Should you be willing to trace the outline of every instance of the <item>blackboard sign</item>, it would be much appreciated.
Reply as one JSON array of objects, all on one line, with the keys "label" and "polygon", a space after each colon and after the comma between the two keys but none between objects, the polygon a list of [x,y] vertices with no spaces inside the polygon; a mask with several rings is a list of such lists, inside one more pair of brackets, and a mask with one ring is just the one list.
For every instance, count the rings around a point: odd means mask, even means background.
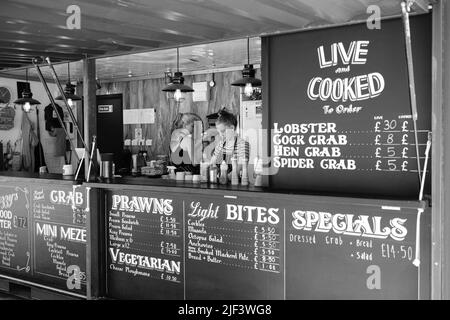
[{"label": "blackboard sign", "polygon": [[[416,257],[416,230],[417,216],[422,209],[395,206],[346,204],[335,202],[305,202],[287,209],[286,238],[286,299],[419,299],[419,268],[412,263]],[[429,261],[424,254],[424,261]]]},{"label": "blackboard sign", "polygon": [[[263,38],[267,65],[268,90],[269,120],[272,132],[271,139],[272,166],[279,172],[270,177],[271,187],[301,191],[364,196],[384,196],[404,198],[417,198],[420,190],[414,128],[409,95],[409,87],[403,25],[401,19],[381,21],[381,29],[369,29],[363,24],[268,37]],[[423,170],[428,133],[431,127],[431,34],[430,14],[411,18],[415,78],[418,111],[417,132],[420,166]],[[426,193],[431,184],[428,173]]]},{"label": "blackboard sign", "polygon": [[154,193],[150,195],[145,192],[108,192],[107,201],[107,252],[107,294],[112,297],[122,299],[183,299],[184,294],[183,231],[183,204],[181,199],[175,199],[165,193]]},{"label": "blackboard sign", "polygon": [[26,275],[31,273],[31,260],[30,262],[31,250],[30,239],[28,230],[29,226],[29,220],[28,209],[30,205],[30,199],[29,188],[22,186],[12,186],[0,185],[0,269],[14,275]]},{"label": "blackboard sign", "polygon": [[32,218],[33,262],[33,271],[35,278],[51,286],[77,293],[83,294],[86,290],[86,243],[87,239],[85,203],[86,190],[80,186],[41,186],[33,185],[32,190],[32,203],[31,214]]},{"label": "blackboard sign", "polygon": [[284,217],[283,209],[266,200],[241,197],[210,197],[198,194],[194,199],[185,199],[185,212],[186,292],[186,299],[283,299],[284,253],[284,235],[283,231]]},{"label": "blackboard sign", "polygon": [[86,189],[79,185],[26,183],[12,180],[6,186],[4,180],[0,185],[0,274],[4,274],[9,276],[63,290],[82,296],[86,295],[86,243],[87,239],[86,218]]},{"label": "blackboard sign", "polygon": [[[107,297],[123,299],[224,299],[228,300],[263,299],[411,299],[426,298],[430,258],[430,239],[423,236],[429,234],[429,210],[423,212],[424,205],[419,202],[372,200],[360,200],[347,198],[297,197],[278,199],[271,197],[258,198],[245,195],[215,195],[191,194],[189,198],[185,194],[124,190],[107,191],[108,214],[107,231]],[[416,230],[419,212],[422,217],[420,221],[422,254],[418,251]],[[422,260],[419,267],[413,264],[416,258]]]}]

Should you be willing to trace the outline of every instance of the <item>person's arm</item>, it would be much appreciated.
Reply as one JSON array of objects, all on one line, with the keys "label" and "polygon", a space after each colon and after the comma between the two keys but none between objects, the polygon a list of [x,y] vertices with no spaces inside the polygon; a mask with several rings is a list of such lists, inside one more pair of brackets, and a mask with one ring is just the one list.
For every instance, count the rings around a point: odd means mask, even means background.
[{"label": "person's arm", "polygon": [[[193,165],[198,165],[201,160],[202,150],[202,140],[196,141],[195,142],[192,136],[193,135],[186,135],[182,140],[180,144],[180,147],[187,152],[191,161]],[[194,155],[196,155],[197,159],[194,159]],[[194,160],[198,161],[196,162],[198,163],[194,163]]]},{"label": "person's arm", "polygon": [[170,150],[173,152],[175,152],[180,145],[183,139],[187,134],[186,132],[181,129],[177,129],[172,132],[171,137],[170,146]]},{"label": "person's arm", "polygon": [[222,143],[223,145],[222,139],[219,139],[216,144],[213,155],[211,158],[210,164],[212,165],[216,165],[217,164],[218,156],[221,154],[222,150]]}]

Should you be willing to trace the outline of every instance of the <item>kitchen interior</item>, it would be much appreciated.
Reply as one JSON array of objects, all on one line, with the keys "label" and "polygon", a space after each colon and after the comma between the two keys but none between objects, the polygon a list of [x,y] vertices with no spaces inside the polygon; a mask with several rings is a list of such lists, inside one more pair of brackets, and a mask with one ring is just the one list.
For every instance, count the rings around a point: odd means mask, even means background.
[{"label": "kitchen interior", "polygon": [[[235,115],[238,121],[237,133],[250,144],[249,164],[253,164],[262,151],[261,130],[262,126],[261,77],[260,67],[261,59],[261,37],[252,37],[211,43],[97,58],[95,62],[97,91],[97,126],[96,145],[99,176],[105,180],[117,177],[141,177],[171,179],[176,180],[175,171],[170,165],[170,143],[175,121],[183,114],[194,114],[202,121],[196,125],[196,139],[201,139],[203,159],[197,159],[198,165],[205,157],[204,150],[214,150],[211,137],[203,138],[206,131],[214,129],[218,111],[224,109]],[[21,68],[2,72],[1,76],[13,83],[15,79],[30,84],[38,103],[26,110],[18,104],[4,104],[16,111],[16,123],[24,113],[30,120],[42,146],[39,164],[32,168],[26,168],[13,165],[13,156],[19,152],[13,146],[15,139],[21,137],[22,131],[17,129],[9,136],[2,136],[4,152],[3,170],[25,170],[37,172],[42,165],[46,165],[46,172],[73,176],[77,169],[83,174],[84,166],[78,166],[85,155],[83,146],[76,132],[76,125],[83,133],[83,60],[71,62],[54,64],[54,69],[65,91],[67,100],[72,112],[78,120],[76,124],[72,123],[49,67],[41,65],[40,70],[58,104],[63,109],[63,119],[66,129],[64,158],[51,152],[56,142],[46,129],[48,123],[44,110],[49,101],[39,82],[39,75],[35,68]],[[179,77],[188,90],[162,91]],[[199,182],[199,177],[193,179],[188,173],[185,181]],[[244,81],[250,77],[255,80],[252,85]],[[36,120],[39,116],[39,127]],[[68,165],[70,170],[64,171]]]}]

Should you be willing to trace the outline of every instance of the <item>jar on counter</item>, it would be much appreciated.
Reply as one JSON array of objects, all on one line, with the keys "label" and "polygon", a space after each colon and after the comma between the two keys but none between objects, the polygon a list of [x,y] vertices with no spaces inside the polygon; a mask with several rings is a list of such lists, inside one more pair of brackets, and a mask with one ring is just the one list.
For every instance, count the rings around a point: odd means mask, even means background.
[{"label": "jar on counter", "polygon": [[217,183],[217,179],[218,171],[217,166],[213,165],[212,165],[209,170],[209,179],[210,183]]}]

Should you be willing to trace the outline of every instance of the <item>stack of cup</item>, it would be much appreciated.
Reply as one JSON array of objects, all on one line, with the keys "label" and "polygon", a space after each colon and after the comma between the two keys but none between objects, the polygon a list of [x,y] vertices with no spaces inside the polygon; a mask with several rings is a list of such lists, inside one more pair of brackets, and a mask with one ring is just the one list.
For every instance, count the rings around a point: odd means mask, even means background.
[{"label": "stack of cup", "polygon": [[176,181],[184,181],[185,179],[185,172],[176,172]]}]

